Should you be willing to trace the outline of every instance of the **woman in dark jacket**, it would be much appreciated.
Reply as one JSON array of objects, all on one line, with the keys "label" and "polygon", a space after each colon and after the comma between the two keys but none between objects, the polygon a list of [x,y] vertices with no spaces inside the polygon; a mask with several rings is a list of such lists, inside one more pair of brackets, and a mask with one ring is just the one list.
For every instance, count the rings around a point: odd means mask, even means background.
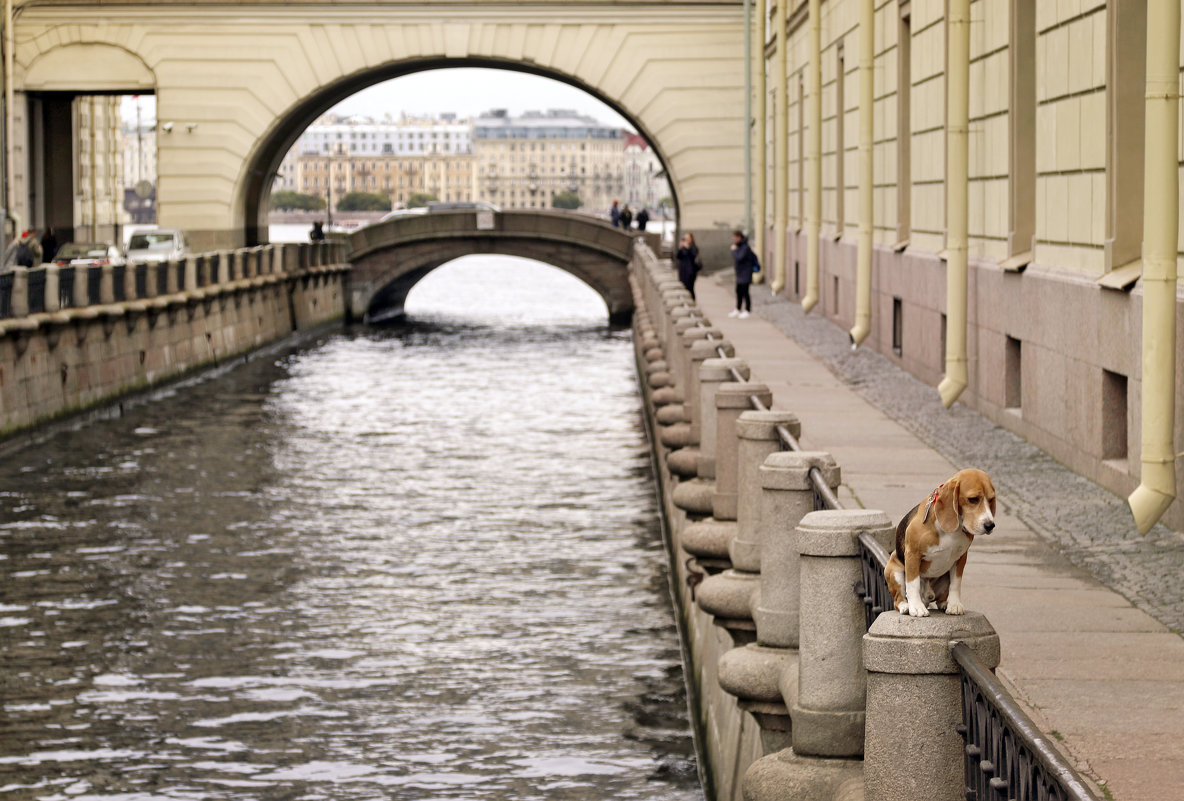
[{"label": "woman in dark jacket", "polygon": [[686,233],[682,238],[676,253],[679,280],[686,288],[694,300],[694,283],[700,268],[698,256],[699,252],[692,234]]}]

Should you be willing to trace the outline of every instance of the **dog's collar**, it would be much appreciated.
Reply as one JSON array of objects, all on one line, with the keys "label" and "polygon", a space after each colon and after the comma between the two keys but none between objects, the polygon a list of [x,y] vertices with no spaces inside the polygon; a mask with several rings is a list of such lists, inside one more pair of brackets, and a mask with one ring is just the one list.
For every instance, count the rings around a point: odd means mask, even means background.
[{"label": "dog's collar", "polygon": [[944,486],[944,483],[937,486],[930,495],[927,502],[922,522],[927,522],[932,508],[936,502],[941,490]]}]

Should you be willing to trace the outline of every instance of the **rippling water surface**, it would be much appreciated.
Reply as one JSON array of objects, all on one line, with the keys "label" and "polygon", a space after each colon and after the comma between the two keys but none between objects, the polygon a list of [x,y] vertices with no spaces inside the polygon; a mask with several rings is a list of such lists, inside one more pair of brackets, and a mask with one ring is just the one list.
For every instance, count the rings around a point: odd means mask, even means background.
[{"label": "rippling water surface", "polygon": [[340,332],[290,352],[259,359],[228,374],[18,453],[0,465],[0,799],[695,799],[700,797],[685,707],[680,662],[627,332],[609,332],[602,302],[574,279],[544,266],[472,257],[426,278],[409,299],[410,323],[396,330]]}]

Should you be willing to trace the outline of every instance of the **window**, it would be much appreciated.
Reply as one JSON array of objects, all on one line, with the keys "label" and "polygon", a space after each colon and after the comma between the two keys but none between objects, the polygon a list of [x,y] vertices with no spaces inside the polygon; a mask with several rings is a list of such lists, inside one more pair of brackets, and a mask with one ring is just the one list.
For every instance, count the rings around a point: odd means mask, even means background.
[{"label": "window", "polygon": [[1118,373],[1103,369],[1102,404],[1102,440],[1101,447],[1103,459],[1111,460],[1126,459],[1128,454],[1127,441],[1128,422],[1127,417],[1127,377]]},{"label": "window", "polygon": [[1018,411],[1022,404],[1022,345],[1019,339],[1009,336],[1005,337],[1005,358],[1004,407]]},{"label": "window", "polygon": [[896,356],[902,356],[903,330],[903,316],[902,299],[894,296],[893,301],[892,332],[892,349]]},{"label": "window", "polygon": [[897,57],[897,129],[896,133],[897,191],[897,247],[907,243],[910,234],[911,216],[911,131],[910,108],[911,84],[911,18],[908,11],[908,6],[902,5],[898,28]]},{"label": "window", "polygon": [[1028,0],[1011,0],[1010,18],[1011,24],[1009,55],[1010,66],[1009,107],[1009,217],[1008,256],[1013,258],[1012,267],[1022,266],[1019,261],[1030,262],[1034,251],[1036,211],[1036,33],[1035,4]]},{"label": "window", "polygon": [[805,223],[805,112],[805,95],[803,74],[799,71],[798,78],[798,100],[797,105],[798,127],[798,155],[797,159],[798,167],[798,177],[797,184],[798,188],[799,230],[803,230]]},{"label": "window", "polygon": [[844,95],[845,79],[845,60],[843,44],[841,41],[836,49],[835,106],[835,152],[834,156],[835,172],[835,236],[837,240],[842,234],[844,229],[845,183],[845,99]]},{"label": "window", "polygon": [[1107,13],[1107,115],[1108,141],[1106,165],[1107,211],[1105,250],[1105,267],[1109,271],[1126,265],[1141,257],[1143,202],[1144,90],[1146,63],[1146,0],[1117,0],[1109,5]]}]

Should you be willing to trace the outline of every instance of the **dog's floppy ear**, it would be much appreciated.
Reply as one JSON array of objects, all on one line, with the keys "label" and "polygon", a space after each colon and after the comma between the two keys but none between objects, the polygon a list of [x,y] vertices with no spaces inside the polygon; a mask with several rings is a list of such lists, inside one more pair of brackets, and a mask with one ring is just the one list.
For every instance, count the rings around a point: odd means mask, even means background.
[{"label": "dog's floppy ear", "polygon": [[935,518],[938,525],[943,531],[950,532],[957,530],[960,525],[960,515],[959,511],[960,499],[960,490],[958,477],[954,477],[947,481],[939,490],[937,499],[934,505]]}]

